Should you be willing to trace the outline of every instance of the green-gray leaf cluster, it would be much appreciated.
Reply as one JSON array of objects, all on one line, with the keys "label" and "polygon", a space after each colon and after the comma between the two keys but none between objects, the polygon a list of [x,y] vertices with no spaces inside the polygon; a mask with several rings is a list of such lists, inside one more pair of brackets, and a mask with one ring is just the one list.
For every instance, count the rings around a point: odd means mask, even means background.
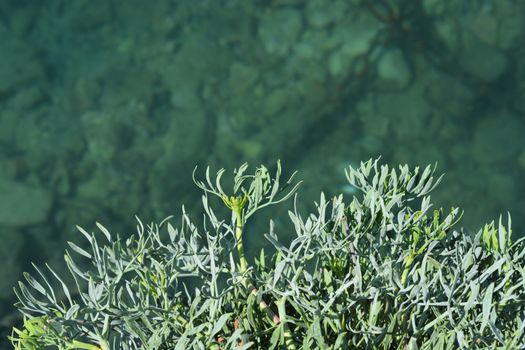
[{"label": "green-gray leaf cluster", "polygon": [[[349,183],[361,192],[348,200],[342,194],[330,199],[321,194],[314,213],[305,216],[294,210],[288,213],[295,233],[290,244],[284,244],[271,221],[268,233],[248,232],[267,239],[276,252],[268,256],[264,249],[252,263],[245,258],[242,242],[246,220],[260,209],[280,202],[296,193],[297,185],[290,179],[282,186],[280,163],[273,177],[266,167],[260,166],[252,175],[246,175],[247,166],[243,165],[235,171],[232,193],[225,192],[221,185],[222,169],[212,179],[208,168],[205,181],[194,180],[204,192],[205,221],[201,226],[195,225],[184,211],[177,229],[171,217],[157,224],[144,225],[138,218],[137,234],[125,240],[111,234],[99,223],[100,236],[79,228],[88,245],[70,244],[71,252],[66,251],[65,259],[74,283],[69,285],[49,267],[37,268],[34,276],[28,274],[15,290],[19,299],[17,306],[26,318],[22,329],[14,329],[11,339],[16,349],[372,349],[394,350],[415,349],[525,349],[525,292],[524,238],[512,242],[510,214],[506,222],[490,223],[473,235],[455,227],[462,216],[457,208],[446,211],[432,207],[430,193],[441,180],[432,167],[410,169],[407,165],[394,169],[370,159],[356,168],[349,167],[346,172]],[[210,194],[218,196],[232,212],[232,218],[217,218],[208,198]],[[83,268],[79,258],[91,263],[90,268]]]}]

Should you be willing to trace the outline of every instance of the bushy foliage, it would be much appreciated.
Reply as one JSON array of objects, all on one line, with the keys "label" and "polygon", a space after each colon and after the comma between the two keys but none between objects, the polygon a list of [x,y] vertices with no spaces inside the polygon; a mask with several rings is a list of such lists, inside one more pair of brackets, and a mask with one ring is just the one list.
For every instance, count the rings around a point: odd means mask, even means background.
[{"label": "bushy foliage", "polygon": [[[80,228],[91,248],[86,250],[70,242],[71,249],[80,257],[91,260],[92,268],[83,270],[68,251],[64,259],[76,284],[69,286],[50,268],[36,270],[37,278],[27,274],[16,290],[19,300],[18,306],[25,316],[23,329],[14,329],[11,340],[16,349],[383,349],[516,349],[525,347],[524,250],[523,238],[512,243],[510,222],[489,223],[474,236],[453,228],[460,218],[457,207],[448,212],[432,208],[429,194],[439,182],[431,167],[410,169],[405,165],[395,170],[371,160],[346,171],[348,182],[361,192],[347,203],[341,194],[328,201],[322,193],[315,213],[303,217],[295,210],[288,213],[296,232],[290,244],[283,245],[271,222],[268,234],[247,230],[246,221],[260,209],[287,199],[297,191],[297,185],[290,178],[283,188],[280,183],[280,163],[274,176],[262,165],[251,175],[246,175],[246,164],[236,170],[232,195],[226,195],[221,186],[222,169],[213,180],[208,169],[204,181],[194,180],[204,192],[205,221],[201,227],[196,226],[184,212],[178,229],[171,225],[172,218],[145,227],[139,220],[137,234],[125,240],[112,236],[102,225],[98,226],[105,242]],[[276,250],[269,258],[263,249],[253,263],[246,258],[242,242],[245,235],[265,237]],[[232,211],[231,218],[218,218],[208,202],[215,195]]]}]

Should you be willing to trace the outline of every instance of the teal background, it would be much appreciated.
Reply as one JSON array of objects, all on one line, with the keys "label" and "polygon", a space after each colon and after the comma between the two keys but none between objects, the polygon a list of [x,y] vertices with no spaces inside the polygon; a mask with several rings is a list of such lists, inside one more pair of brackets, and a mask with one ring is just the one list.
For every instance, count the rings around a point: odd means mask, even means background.
[{"label": "teal background", "polygon": [[[183,203],[198,223],[201,217],[199,193],[190,179],[193,168],[198,164],[202,175],[206,165],[232,170],[244,162],[273,166],[279,157],[287,174],[299,169],[299,178],[305,180],[300,192],[301,208],[308,210],[321,191],[331,195],[343,192],[350,198],[354,190],[345,184],[344,167],[381,155],[381,161],[393,165],[407,162],[410,166],[437,164],[437,173],[447,173],[432,197],[438,207],[459,206],[465,210],[462,225],[472,232],[510,210],[513,216],[514,236],[522,236],[524,224],[525,126],[525,2],[501,0],[279,0],[269,1],[215,0],[101,1],[75,0],[1,0],[0,5],[0,256],[0,325],[3,339],[18,320],[11,288],[34,263],[47,262],[61,272],[64,241],[81,241],[75,225],[95,230],[95,220],[124,235],[134,232],[134,214],[148,222],[179,214]],[[268,229],[268,216],[274,216],[281,235],[292,237],[286,226],[286,205],[251,223],[247,244],[251,252],[264,245],[261,233]]]}]

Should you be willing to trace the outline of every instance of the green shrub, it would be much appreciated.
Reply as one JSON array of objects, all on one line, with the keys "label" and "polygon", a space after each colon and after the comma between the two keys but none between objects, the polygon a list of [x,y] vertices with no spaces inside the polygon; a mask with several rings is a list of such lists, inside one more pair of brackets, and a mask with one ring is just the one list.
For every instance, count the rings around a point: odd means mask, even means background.
[{"label": "green shrub", "polygon": [[[440,209],[432,209],[429,193],[439,182],[432,168],[410,170],[406,165],[395,170],[371,160],[356,169],[349,168],[346,173],[348,182],[361,192],[346,203],[342,194],[328,201],[322,193],[315,213],[302,217],[295,211],[289,213],[296,235],[289,245],[282,244],[271,222],[266,238],[277,251],[269,258],[263,249],[253,263],[245,257],[242,237],[248,235],[263,238],[263,234],[245,227],[246,223],[258,210],[285,200],[294,195],[299,185],[290,179],[281,187],[279,162],[273,178],[264,165],[248,176],[246,164],[235,171],[232,197],[221,188],[222,169],[213,180],[208,169],[204,181],[194,180],[204,192],[205,221],[201,228],[194,225],[185,212],[179,228],[172,227],[171,218],[145,226],[138,220],[138,234],[125,240],[112,236],[102,225],[98,224],[105,244],[79,227],[91,247],[86,250],[70,242],[71,249],[80,257],[91,260],[92,269],[82,270],[67,250],[64,258],[75,282],[72,289],[50,268],[36,270],[36,277],[26,274],[16,291],[25,321],[21,329],[14,329],[11,340],[16,349],[398,349],[524,349],[524,240],[511,241],[510,216],[506,226],[502,222],[487,224],[474,237],[452,227],[461,219],[457,208],[446,213]],[[212,196],[218,196],[231,211],[231,218],[219,218],[208,203]]]}]

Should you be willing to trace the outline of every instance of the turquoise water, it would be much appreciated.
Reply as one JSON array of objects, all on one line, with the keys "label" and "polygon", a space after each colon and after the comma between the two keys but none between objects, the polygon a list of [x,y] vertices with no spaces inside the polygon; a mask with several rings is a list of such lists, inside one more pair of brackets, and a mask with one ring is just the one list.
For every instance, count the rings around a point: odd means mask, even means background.
[{"label": "turquoise water", "polygon": [[[11,288],[33,261],[60,267],[66,240],[80,240],[75,224],[92,231],[97,220],[116,233],[134,232],[134,214],[149,222],[179,213],[182,204],[199,219],[200,197],[190,177],[195,165],[234,168],[245,162],[271,166],[280,157],[288,174],[297,169],[304,182],[300,198],[309,204],[318,198],[320,191],[333,194],[352,190],[345,186],[344,167],[379,155],[385,164],[437,165],[438,172],[447,174],[433,196],[437,206],[459,206],[465,210],[462,225],[473,232],[508,210],[513,216],[514,235],[521,236],[525,225],[524,179],[525,171],[525,68],[524,53],[525,3],[517,1],[388,0],[374,1],[341,0],[207,1],[113,1],[62,0],[42,1],[3,0],[0,4],[0,230],[3,265],[0,271],[0,325],[4,335],[17,320]],[[247,241],[252,248],[263,243],[253,237]],[[267,230],[266,218],[253,223]],[[285,209],[277,220],[286,221]]]}]

